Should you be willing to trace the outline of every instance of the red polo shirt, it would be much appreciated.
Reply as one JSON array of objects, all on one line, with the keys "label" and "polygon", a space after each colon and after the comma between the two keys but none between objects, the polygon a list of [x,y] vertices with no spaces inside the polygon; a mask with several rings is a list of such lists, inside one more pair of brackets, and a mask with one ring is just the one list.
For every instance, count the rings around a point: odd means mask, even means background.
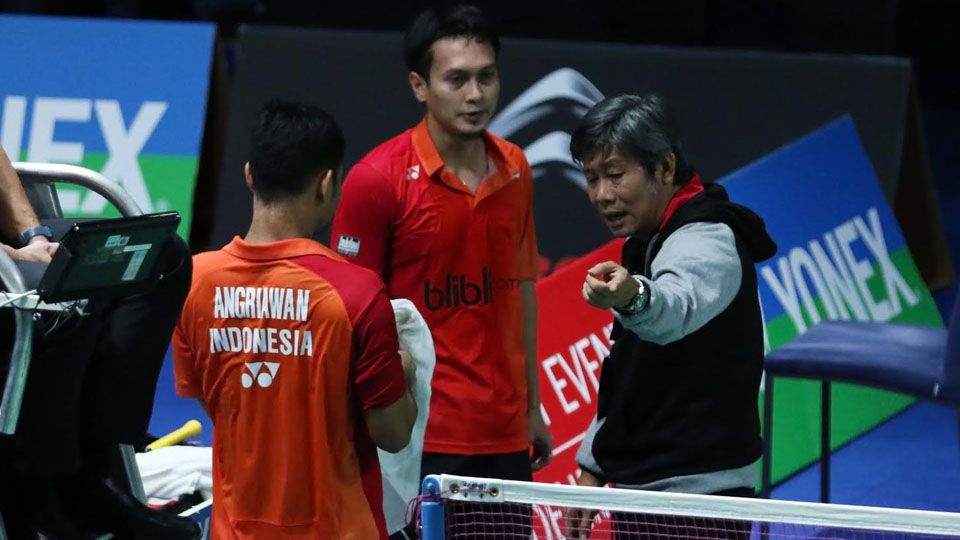
[{"label": "red polo shirt", "polygon": [[408,298],[416,304],[432,331],[437,357],[424,451],[461,454],[513,453],[528,448],[526,419],[527,403],[520,281],[536,278],[537,255],[532,203],[532,174],[521,148],[491,134],[484,134],[492,171],[473,194],[445,165],[430,137],[425,121],[374,149],[352,168],[344,183],[342,197],[333,224],[331,243],[346,258],[380,273],[392,298]]}]

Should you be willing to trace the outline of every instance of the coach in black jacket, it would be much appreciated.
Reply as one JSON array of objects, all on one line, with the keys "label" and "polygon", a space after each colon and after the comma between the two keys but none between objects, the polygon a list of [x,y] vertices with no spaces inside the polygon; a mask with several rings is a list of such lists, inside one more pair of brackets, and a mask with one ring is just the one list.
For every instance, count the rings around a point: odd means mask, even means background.
[{"label": "coach in black jacket", "polygon": [[[616,487],[707,494],[752,496],[756,478],[756,462],[761,454],[758,395],[764,349],[762,323],[754,264],[772,257],[777,249],[758,214],[729,201],[725,189],[715,184],[705,186],[685,158],[674,127],[659,96],[622,95],[599,102],[585,116],[571,138],[571,154],[584,167],[589,197],[614,235],[626,238],[621,265],[609,260],[589,270],[582,294],[592,306],[614,310],[613,348],[602,369],[597,418],[591,423],[576,458],[583,471],[579,484],[597,486],[612,482]],[[585,531],[587,514],[583,514],[583,527],[573,526],[573,536]],[[643,534],[642,525],[635,523],[631,534]],[[734,538],[743,532],[729,527]]]}]

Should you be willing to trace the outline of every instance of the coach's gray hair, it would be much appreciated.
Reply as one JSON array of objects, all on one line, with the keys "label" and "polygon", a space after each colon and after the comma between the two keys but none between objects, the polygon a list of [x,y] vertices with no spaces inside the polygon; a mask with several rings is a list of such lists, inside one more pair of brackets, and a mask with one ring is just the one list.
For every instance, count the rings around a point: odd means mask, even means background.
[{"label": "coach's gray hair", "polygon": [[692,177],[693,169],[684,154],[676,125],[663,99],[654,93],[644,96],[623,94],[599,101],[587,112],[571,136],[570,151],[573,159],[581,165],[594,157],[597,153],[608,154],[615,149],[638,162],[652,178],[657,167],[671,151],[676,159],[675,185],[683,185]]}]

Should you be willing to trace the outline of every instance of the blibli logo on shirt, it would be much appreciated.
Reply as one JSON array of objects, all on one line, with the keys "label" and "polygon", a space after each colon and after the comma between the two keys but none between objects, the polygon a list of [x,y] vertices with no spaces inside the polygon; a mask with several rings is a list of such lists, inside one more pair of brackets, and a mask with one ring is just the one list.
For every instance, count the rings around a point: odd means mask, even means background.
[{"label": "blibli logo on shirt", "polygon": [[406,178],[407,181],[417,180],[420,175],[420,165],[415,165],[407,169]]},{"label": "blibli logo on shirt", "polygon": [[454,275],[448,272],[443,282],[437,287],[428,279],[424,281],[424,303],[429,310],[481,304],[490,304],[493,299],[493,290],[491,274],[487,268],[483,268],[482,273],[481,283],[475,283],[468,280],[465,274]]}]

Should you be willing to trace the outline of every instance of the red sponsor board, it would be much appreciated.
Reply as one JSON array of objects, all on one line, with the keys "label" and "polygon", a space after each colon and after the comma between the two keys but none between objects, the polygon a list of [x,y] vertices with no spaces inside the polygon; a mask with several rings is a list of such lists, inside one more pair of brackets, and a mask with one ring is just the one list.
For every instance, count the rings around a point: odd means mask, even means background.
[{"label": "red sponsor board", "polygon": [[[594,308],[583,300],[582,289],[587,270],[600,262],[611,260],[619,262],[622,240],[615,240],[567,265],[537,283],[539,314],[538,350],[542,412],[555,441],[553,463],[534,475],[536,481],[569,484],[575,484],[580,471],[574,459],[585,430],[595,415],[601,365],[610,350],[609,333],[614,319],[610,311]],[[562,508],[539,507],[534,509],[535,534],[541,539],[562,538]]]}]

